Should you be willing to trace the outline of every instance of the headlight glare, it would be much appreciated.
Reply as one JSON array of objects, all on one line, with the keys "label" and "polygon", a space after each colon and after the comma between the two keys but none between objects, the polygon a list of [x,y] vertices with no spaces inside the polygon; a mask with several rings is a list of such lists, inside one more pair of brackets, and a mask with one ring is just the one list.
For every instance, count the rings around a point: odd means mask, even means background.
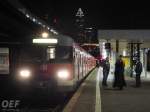
[{"label": "headlight glare", "polygon": [[59,70],[57,74],[58,78],[63,79],[68,79],[69,77],[69,72],[66,70],[60,70],[60,72]]},{"label": "headlight glare", "polygon": [[26,79],[30,77],[31,75],[31,74],[30,70],[26,69],[22,70],[21,69],[19,74],[21,78]]}]

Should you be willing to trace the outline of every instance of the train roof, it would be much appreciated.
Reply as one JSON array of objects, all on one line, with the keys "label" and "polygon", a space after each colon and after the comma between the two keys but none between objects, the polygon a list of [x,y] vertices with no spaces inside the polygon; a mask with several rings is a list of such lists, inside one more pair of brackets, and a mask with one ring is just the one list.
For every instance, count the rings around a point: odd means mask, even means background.
[{"label": "train roof", "polygon": [[64,35],[59,34],[59,35],[56,36],[56,37],[58,40],[58,45],[63,46],[73,46],[71,45],[75,42],[74,41],[71,37]]}]

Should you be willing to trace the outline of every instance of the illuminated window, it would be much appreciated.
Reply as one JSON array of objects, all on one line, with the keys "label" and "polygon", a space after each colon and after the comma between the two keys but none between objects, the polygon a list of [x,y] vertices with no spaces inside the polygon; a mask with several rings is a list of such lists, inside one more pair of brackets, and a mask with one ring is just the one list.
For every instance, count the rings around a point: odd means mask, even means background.
[{"label": "illuminated window", "polygon": [[47,48],[47,60],[51,59],[55,59],[55,48]]},{"label": "illuminated window", "polygon": [[0,74],[9,74],[9,49],[7,48],[0,48]]}]

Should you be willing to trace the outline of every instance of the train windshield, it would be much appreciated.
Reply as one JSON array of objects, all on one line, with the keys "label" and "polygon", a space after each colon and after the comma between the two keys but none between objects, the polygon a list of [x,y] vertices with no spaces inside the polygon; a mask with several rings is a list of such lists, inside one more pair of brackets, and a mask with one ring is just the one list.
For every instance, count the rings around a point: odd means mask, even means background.
[{"label": "train windshield", "polygon": [[24,46],[20,48],[19,53],[19,61],[24,62],[43,62],[46,56],[46,52],[45,54],[46,50],[45,47],[33,46]]},{"label": "train windshield", "polygon": [[19,61],[24,62],[45,62],[51,60],[55,61],[60,60],[70,60],[72,56],[71,49],[73,47],[63,46],[51,46],[53,47],[41,46],[36,45],[34,46],[24,46],[20,48],[19,53]]}]

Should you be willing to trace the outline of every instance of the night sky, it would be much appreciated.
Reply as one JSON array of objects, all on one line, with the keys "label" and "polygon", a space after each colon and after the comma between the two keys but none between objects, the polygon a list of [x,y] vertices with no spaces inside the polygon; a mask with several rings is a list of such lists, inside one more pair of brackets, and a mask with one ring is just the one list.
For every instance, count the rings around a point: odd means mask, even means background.
[{"label": "night sky", "polygon": [[76,12],[77,12],[78,8],[82,8],[85,15],[86,24],[97,27],[97,28],[102,29],[145,29],[150,28],[150,15],[149,11],[150,11],[149,3],[147,3],[143,1],[137,1],[133,2],[124,0],[117,1],[113,0],[102,0],[96,1],[92,0],[88,1],[89,0],[82,2],[84,1],[70,0],[66,1],[60,0],[53,0],[55,1],[49,0],[20,0],[30,11],[35,13],[36,15],[41,16],[47,14],[49,15],[49,19],[50,23],[55,17],[60,23],[58,24],[61,24],[65,26],[71,27],[71,25],[74,21]]},{"label": "night sky", "polygon": [[[85,16],[84,15],[85,21],[85,27],[93,27],[96,29],[94,33],[92,34],[93,38],[98,36],[94,36],[97,34],[97,29],[150,29],[150,9],[149,4],[148,2],[144,2],[144,1],[145,0],[132,2],[127,0],[122,1],[122,0],[119,1],[115,0],[101,0],[97,1],[93,0],[88,1],[70,0],[64,0],[66,1],[60,0],[18,0],[22,4],[32,13],[39,17],[45,21],[57,31],[61,34],[69,35],[70,36],[74,38],[78,37],[78,32],[76,27],[75,24],[76,17],[75,16],[79,8],[82,8],[83,11]],[[0,35],[7,37],[18,37],[18,38],[23,36],[29,38],[36,34],[42,30],[42,28],[38,26],[38,24],[34,25],[33,21],[28,21],[27,18],[25,20],[24,16],[17,12],[15,8],[8,3],[12,0],[9,0],[7,4],[7,0],[5,1],[0,1],[1,10],[0,11],[0,30],[1,28]],[[44,18],[47,17],[47,19]],[[18,32],[19,29],[19,34]]]}]

